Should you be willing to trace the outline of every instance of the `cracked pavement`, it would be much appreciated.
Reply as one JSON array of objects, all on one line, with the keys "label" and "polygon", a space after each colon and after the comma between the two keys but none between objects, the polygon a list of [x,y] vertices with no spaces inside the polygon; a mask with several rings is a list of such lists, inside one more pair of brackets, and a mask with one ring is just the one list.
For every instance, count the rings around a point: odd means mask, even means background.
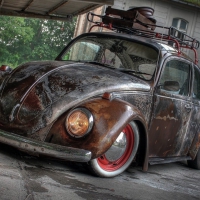
[{"label": "cracked pavement", "polygon": [[147,173],[142,172],[140,167],[130,166],[127,171],[119,176],[112,178],[98,178],[89,173],[87,169],[80,164],[68,162],[52,160],[45,158],[40,158],[28,155],[6,145],[0,144],[0,200],[34,200],[39,199],[58,200],[85,199],[90,200],[94,199],[101,200],[107,199],[111,200],[132,199],[136,200],[143,199],[147,200],[154,199],[162,199],[166,200],[173,199],[189,200],[196,199],[200,199],[200,171],[188,168],[186,163],[175,163],[149,166],[149,169]]}]

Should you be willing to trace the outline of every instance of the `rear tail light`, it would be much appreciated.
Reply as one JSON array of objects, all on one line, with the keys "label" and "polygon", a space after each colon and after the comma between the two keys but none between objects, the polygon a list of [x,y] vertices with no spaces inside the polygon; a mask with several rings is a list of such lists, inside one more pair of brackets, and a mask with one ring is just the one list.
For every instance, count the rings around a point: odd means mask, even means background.
[{"label": "rear tail light", "polygon": [[6,65],[2,65],[0,68],[0,71],[7,72],[13,71],[12,70],[12,68]]}]

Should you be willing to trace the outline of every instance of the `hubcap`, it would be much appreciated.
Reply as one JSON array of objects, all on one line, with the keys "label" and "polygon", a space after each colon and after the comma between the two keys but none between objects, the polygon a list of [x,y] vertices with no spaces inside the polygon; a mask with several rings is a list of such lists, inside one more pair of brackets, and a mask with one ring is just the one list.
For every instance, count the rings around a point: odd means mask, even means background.
[{"label": "hubcap", "polygon": [[105,154],[106,159],[113,162],[114,161],[119,159],[124,153],[126,149],[126,145],[127,141],[126,140],[126,136],[124,132],[121,132],[120,134],[114,143],[111,147]]},{"label": "hubcap", "polygon": [[134,134],[132,129],[130,125],[127,125],[125,128],[118,137],[114,143],[108,151],[103,155],[96,159],[99,165],[103,170],[110,171],[115,171],[122,167],[128,160],[131,154],[134,147]]}]

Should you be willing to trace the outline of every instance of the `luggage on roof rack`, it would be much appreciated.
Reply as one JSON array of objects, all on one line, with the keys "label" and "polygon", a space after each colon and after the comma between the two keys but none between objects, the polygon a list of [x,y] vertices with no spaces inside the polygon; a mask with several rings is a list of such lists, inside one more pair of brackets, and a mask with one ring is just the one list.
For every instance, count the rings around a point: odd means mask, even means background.
[{"label": "luggage on roof rack", "polygon": [[[89,33],[93,27],[97,26],[109,29],[116,32],[123,33],[131,34],[143,37],[150,38],[157,40],[165,41],[177,48],[179,55],[181,52],[180,48],[184,48],[193,50],[195,55],[195,64],[199,63],[198,62],[196,49],[200,48],[199,47],[199,41],[195,39],[173,27],[168,27],[160,26],[156,25],[156,21],[153,17],[154,10],[149,7],[135,7],[131,9],[126,11],[122,10],[114,9],[109,6],[106,10],[104,15],[97,15],[93,13],[89,12],[87,18],[91,22],[95,24],[90,28]],[[156,32],[155,29],[157,28],[161,28],[163,32]],[[94,21],[94,17],[99,17],[100,21]]]},{"label": "luggage on roof rack", "polygon": [[152,18],[154,11],[152,8],[146,7],[137,7],[126,11],[122,10],[114,9],[109,6],[106,10],[105,12],[106,14],[107,15],[103,16],[102,21],[105,25],[106,24],[112,23],[113,26],[119,26],[133,28],[137,28],[143,30],[150,30],[150,31],[155,29],[155,26],[156,20]]}]

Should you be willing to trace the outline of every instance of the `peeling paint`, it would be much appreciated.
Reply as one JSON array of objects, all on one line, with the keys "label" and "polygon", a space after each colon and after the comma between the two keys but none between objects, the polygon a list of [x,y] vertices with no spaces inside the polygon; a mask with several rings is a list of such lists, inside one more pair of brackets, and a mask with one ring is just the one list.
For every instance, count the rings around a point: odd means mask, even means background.
[{"label": "peeling paint", "polygon": [[[158,119],[166,121],[167,119],[172,120],[178,121],[176,120],[179,120],[174,117],[170,117],[168,114],[167,116],[161,117],[162,116],[158,116],[154,119]],[[173,112],[172,111],[172,113],[173,113]],[[166,128],[166,127],[165,126],[165,128]]]}]

